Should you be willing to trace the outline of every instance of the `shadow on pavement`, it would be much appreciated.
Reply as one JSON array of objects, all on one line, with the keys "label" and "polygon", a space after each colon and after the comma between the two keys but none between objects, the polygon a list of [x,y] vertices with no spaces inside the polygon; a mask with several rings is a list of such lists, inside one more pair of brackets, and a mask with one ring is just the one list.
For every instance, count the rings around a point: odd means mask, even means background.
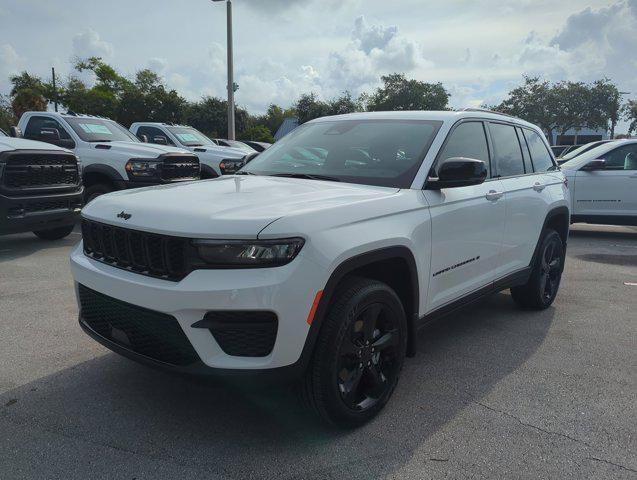
[{"label": "shadow on pavement", "polygon": [[0,236],[0,263],[19,259],[48,248],[71,247],[78,243],[81,238],[77,227],[69,236],[62,239],[53,241],[44,240],[40,239],[31,233],[25,233]]},{"label": "shadow on pavement", "polygon": [[553,320],[554,310],[531,312],[517,310],[507,294],[499,294],[435,324],[420,333],[419,352],[415,358],[408,359],[396,392],[385,410],[375,421],[356,431],[340,431],[328,427],[300,406],[292,388],[254,390],[169,375],[143,367],[110,353],[17,388],[0,396],[0,417],[25,429],[54,434],[60,442],[71,442],[78,451],[87,444],[159,460],[174,466],[194,468],[200,473],[218,474],[236,478],[290,477],[313,478],[374,478],[393,472],[409,461],[418,446],[470,404],[488,393],[493,386],[525,362],[544,340]]}]

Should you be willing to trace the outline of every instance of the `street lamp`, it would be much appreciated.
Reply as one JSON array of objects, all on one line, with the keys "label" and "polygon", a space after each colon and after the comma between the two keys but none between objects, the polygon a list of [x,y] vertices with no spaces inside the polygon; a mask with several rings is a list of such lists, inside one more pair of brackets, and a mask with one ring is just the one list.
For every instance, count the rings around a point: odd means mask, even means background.
[{"label": "street lamp", "polygon": [[[238,88],[233,79],[233,52],[232,29],[232,4],[231,0],[225,0],[227,5],[227,67],[228,71],[227,75],[228,111],[228,139],[233,140],[235,139],[235,126],[234,97],[234,93]],[[211,0],[214,2],[225,1],[223,0]]]}]

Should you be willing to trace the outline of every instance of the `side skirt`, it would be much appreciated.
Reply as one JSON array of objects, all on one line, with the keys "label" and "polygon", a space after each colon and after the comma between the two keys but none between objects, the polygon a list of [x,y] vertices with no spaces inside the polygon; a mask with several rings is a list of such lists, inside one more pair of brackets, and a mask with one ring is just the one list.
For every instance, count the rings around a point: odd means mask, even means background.
[{"label": "side skirt", "polygon": [[418,329],[422,328],[438,320],[483,298],[509,288],[525,284],[528,280],[532,271],[532,267],[527,267],[501,278],[490,284],[438,308],[420,318],[418,322]]},{"label": "side skirt", "polygon": [[619,215],[571,215],[571,223],[605,224],[606,225],[620,225],[637,226],[637,216]]}]

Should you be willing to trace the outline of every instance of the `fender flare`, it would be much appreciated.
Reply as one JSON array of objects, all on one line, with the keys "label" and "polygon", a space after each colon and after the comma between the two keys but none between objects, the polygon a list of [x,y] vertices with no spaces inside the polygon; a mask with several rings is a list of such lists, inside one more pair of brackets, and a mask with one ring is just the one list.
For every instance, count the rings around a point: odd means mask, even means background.
[{"label": "fender flare", "polygon": [[543,223],[542,228],[539,234],[535,249],[529,267],[532,268],[535,264],[540,247],[540,243],[542,239],[542,234],[553,218],[560,216],[566,216],[566,232],[558,232],[564,239],[564,250],[566,251],[570,221],[570,212],[567,206],[562,205],[554,208],[549,211],[546,216]]},{"label": "fender flare", "polygon": [[416,349],[416,332],[419,315],[419,278],[415,258],[411,250],[405,246],[391,246],[374,250],[350,257],[338,265],[331,274],[324,288],[311,325],[299,361],[304,371],[309,364],[323,323],[327,314],[331,300],[339,283],[349,274],[362,267],[384,260],[395,258],[403,259],[408,266],[412,290],[411,295],[412,299],[411,314],[407,316],[408,330],[407,355],[414,356]]},{"label": "fender flare", "polygon": [[100,164],[90,164],[82,169],[82,176],[84,184],[85,182],[85,175],[93,173],[106,176],[114,184],[117,189],[121,189],[125,188],[125,179],[123,179],[117,170],[112,167],[108,165]]},{"label": "fender flare", "polygon": [[219,177],[219,175],[213,168],[208,165],[202,163],[200,164],[201,172],[201,178],[204,178],[204,172],[206,176],[205,178],[215,178]]}]

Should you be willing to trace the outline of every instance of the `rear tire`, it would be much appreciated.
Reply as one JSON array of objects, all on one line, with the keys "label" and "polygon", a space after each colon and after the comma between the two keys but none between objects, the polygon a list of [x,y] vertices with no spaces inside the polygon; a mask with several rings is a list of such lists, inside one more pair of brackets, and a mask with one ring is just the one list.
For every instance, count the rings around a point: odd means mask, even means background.
[{"label": "rear tire", "polygon": [[305,400],[322,418],[339,427],[352,428],[362,425],[377,415],[390,398],[397,384],[405,356],[407,343],[407,321],[401,301],[390,287],[379,281],[352,277],[344,282],[336,291],[318,338],[312,361],[305,376],[303,393]]},{"label": "rear tire", "polygon": [[114,190],[110,185],[102,184],[95,184],[85,189],[84,198],[84,204],[86,205],[93,200],[99,196],[110,192]]},{"label": "rear tire", "polygon": [[556,298],[565,262],[565,252],[562,240],[558,233],[552,229],[544,229],[538,253],[530,278],[525,285],[514,287],[510,289],[513,300],[521,307],[528,309],[541,310],[550,306]]},{"label": "rear tire", "polygon": [[33,232],[38,238],[49,241],[62,239],[69,235],[74,229],[74,225],[67,225],[69,226],[60,227],[52,229],[35,231]]}]

